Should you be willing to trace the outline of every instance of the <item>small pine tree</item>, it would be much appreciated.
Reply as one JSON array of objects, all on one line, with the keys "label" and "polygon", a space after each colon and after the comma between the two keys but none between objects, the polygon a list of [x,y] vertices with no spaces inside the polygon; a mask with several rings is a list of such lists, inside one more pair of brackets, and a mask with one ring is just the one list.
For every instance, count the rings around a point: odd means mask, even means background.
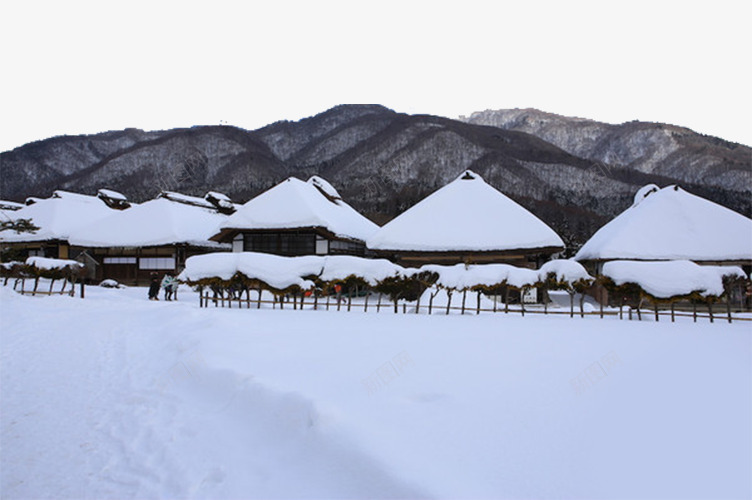
[{"label": "small pine tree", "polygon": [[0,222],[0,232],[10,230],[14,231],[17,233],[36,233],[40,228],[36,226],[32,223],[31,219],[18,219],[14,220],[4,221]]}]

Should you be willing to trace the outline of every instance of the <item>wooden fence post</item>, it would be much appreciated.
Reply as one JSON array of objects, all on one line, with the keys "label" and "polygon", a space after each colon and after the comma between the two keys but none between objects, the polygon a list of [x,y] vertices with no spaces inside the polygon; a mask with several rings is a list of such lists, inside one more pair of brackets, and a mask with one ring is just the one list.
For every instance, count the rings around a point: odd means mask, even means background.
[{"label": "wooden fence post", "polygon": [[732,324],[732,320],[730,302],[729,297],[727,297],[726,300],[727,313],[728,317],[728,322]]}]

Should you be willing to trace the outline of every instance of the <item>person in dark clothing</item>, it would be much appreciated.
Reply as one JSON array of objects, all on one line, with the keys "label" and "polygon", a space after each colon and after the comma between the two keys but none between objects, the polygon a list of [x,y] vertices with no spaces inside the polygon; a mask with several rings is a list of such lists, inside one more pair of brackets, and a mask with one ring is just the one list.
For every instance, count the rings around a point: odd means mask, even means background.
[{"label": "person in dark clothing", "polygon": [[158,295],[160,288],[160,281],[157,273],[152,273],[150,277],[150,283],[149,290],[148,294],[149,300],[159,300]]}]

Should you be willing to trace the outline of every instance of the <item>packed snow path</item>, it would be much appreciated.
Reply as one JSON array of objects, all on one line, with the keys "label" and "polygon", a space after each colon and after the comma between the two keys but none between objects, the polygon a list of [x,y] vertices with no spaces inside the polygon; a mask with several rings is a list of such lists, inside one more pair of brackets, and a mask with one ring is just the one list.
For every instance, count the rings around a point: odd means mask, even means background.
[{"label": "packed snow path", "polygon": [[640,322],[503,315],[436,316],[295,311],[199,309],[196,296],[186,291],[179,302],[147,302],[145,289],[108,290],[91,287],[85,300],[66,297],[26,298],[0,288],[1,340],[0,492],[3,498],[452,498],[653,497],[736,498],[752,496],[752,333],[747,323]]}]

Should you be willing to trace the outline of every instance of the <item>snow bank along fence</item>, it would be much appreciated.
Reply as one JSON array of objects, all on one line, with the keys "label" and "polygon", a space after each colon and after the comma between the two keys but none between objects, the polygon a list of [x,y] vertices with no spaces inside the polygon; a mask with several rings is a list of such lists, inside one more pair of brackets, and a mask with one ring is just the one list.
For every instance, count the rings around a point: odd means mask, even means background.
[{"label": "snow bank along fence", "polygon": [[[578,315],[617,315],[631,319],[635,315],[641,321],[645,302],[651,303],[656,321],[660,315],[687,316],[714,319],[713,304],[725,300],[728,321],[732,320],[732,291],[750,283],[739,267],[704,267],[685,261],[654,263],[632,262],[613,262],[604,266],[604,275],[597,278],[590,276],[580,264],[571,260],[554,260],[545,264],[537,271],[503,264],[439,266],[427,265],[417,269],[407,269],[382,259],[367,259],[349,256],[317,256],[287,257],[257,253],[224,253],[190,257],[178,279],[199,289],[200,306],[261,308],[262,303],[297,308],[351,310],[354,306],[364,310],[390,308],[395,312],[414,313],[487,312],[508,312],[575,315],[575,298],[579,297]],[[584,311],[585,293],[595,285],[603,285],[618,302],[619,310]],[[567,291],[570,301],[569,311],[549,311],[549,290]],[[526,307],[524,297],[533,288],[542,294],[542,309]],[[468,292],[474,295],[475,303],[468,304]],[[264,300],[264,291],[272,295],[272,300]],[[707,315],[697,310],[700,305],[707,309]],[[439,295],[445,303],[433,304]],[[377,293],[375,304],[370,296]],[[364,298],[353,303],[355,296]],[[384,304],[385,297],[392,305]],[[518,302],[510,309],[512,301]]]},{"label": "snow bank along fence", "polygon": [[[13,289],[19,293],[26,295],[68,295],[72,297],[75,295],[75,285],[79,282],[80,297],[84,299],[84,282],[78,280],[84,275],[85,267],[79,262],[72,260],[37,257],[30,257],[24,262],[16,262],[4,263],[0,265],[0,276],[3,280],[3,286],[7,286],[10,280],[13,279]],[[57,282],[58,288],[54,287]]]}]

